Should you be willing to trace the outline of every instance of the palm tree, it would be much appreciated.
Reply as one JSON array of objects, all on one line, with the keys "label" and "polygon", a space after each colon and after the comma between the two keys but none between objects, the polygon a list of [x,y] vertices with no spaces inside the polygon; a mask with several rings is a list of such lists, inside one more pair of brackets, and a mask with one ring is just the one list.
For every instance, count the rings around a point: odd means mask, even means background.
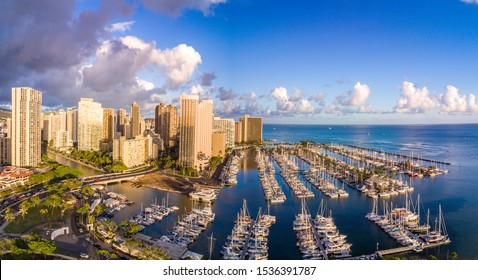
[{"label": "palm tree", "polygon": [[47,208],[43,208],[39,210],[40,214],[42,214],[42,216],[46,216],[48,213],[48,209]]},{"label": "palm tree", "polygon": [[7,208],[5,212],[5,219],[7,222],[11,222],[15,219],[15,215],[12,213],[11,208]]},{"label": "palm tree", "polygon": [[84,205],[79,208],[78,207],[77,213],[81,215],[82,219],[82,223],[84,223],[84,219],[85,215],[89,213],[90,209],[90,207],[89,203],[85,203]]},{"label": "palm tree", "polygon": [[33,207],[35,207],[39,205],[41,201],[39,197],[37,196],[33,196],[35,197],[32,197],[29,199],[30,203],[32,206]]},{"label": "palm tree", "polygon": [[30,207],[27,201],[25,201],[20,204],[19,211],[22,216],[23,220],[24,220],[25,215],[28,214],[28,211]]}]

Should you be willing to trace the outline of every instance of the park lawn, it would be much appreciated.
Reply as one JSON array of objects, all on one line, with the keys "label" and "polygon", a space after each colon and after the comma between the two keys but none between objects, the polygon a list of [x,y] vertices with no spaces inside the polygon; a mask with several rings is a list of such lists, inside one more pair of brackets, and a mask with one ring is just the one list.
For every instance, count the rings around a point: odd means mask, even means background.
[{"label": "park lawn", "polygon": [[4,229],[6,233],[13,233],[22,234],[33,227],[43,224],[48,223],[60,222],[63,221],[64,217],[61,217],[61,210],[57,207],[51,214],[51,209],[49,209],[49,213],[45,214],[41,214],[39,210],[45,207],[41,205],[29,209],[27,213],[24,218],[20,215],[16,216],[14,221],[8,224]]}]

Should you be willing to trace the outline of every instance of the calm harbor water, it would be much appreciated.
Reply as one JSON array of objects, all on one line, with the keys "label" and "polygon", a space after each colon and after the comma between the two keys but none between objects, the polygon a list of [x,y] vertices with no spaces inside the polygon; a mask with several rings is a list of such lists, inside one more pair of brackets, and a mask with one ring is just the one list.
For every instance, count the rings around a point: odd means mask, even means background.
[{"label": "calm harbor water", "polygon": [[[450,162],[449,173],[431,178],[415,178],[411,180],[415,189],[411,196],[415,199],[420,192],[423,209],[430,208],[432,222],[437,214],[438,204],[442,206],[448,232],[451,239],[451,244],[427,250],[421,254],[433,254],[444,260],[452,252],[457,252],[460,259],[478,259],[478,253],[478,205],[478,125],[395,126],[330,126],[264,125],[264,138],[293,142],[308,140],[356,145],[409,155],[412,151],[416,156]],[[208,237],[213,233],[215,237],[213,255],[214,260],[220,258],[219,252],[232,228],[237,214],[242,205],[243,199],[247,199],[247,204],[250,212],[253,216],[257,215],[259,207],[277,217],[277,222],[270,228],[269,245],[269,259],[302,259],[295,245],[296,241],[292,226],[294,215],[300,212],[300,200],[296,199],[278,173],[276,177],[287,197],[286,203],[267,206],[262,192],[254,160],[255,152],[249,151],[241,163],[237,186],[230,188],[224,186],[213,206],[216,218],[209,228],[199,236],[197,241],[190,246],[191,250],[208,256]],[[352,244],[352,255],[373,254],[377,246],[381,249],[397,247],[397,243],[377,226],[364,218],[365,214],[372,209],[373,200],[350,188],[346,188],[350,195],[348,199],[331,199],[324,196],[312,186],[309,187],[317,197],[307,199],[307,205],[312,214],[316,213],[322,197],[327,204],[341,233],[347,234],[347,241]],[[166,192],[144,187],[137,189],[127,183],[108,187],[116,192],[123,193],[136,204],[115,213],[114,220],[119,223],[122,219],[128,219],[140,210],[142,203],[145,208],[156,198],[159,202],[166,197]],[[191,208],[192,203],[187,196],[169,193],[169,202],[179,207],[179,211],[145,229],[143,233],[158,238],[172,228],[180,215]],[[405,197],[403,195],[392,198],[395,205],[404,205]]]},{"label": "calm harbor water", "polygon": [[84,177],[98,175],[103,174],[105,174],[101,172],[89,167],[79,163],[73,161],[69,159],[64,157],[48,151],[47,154],[48,157],[55,160],[56,161],[61,164],[69,166],[78,170],[82,172]]}]

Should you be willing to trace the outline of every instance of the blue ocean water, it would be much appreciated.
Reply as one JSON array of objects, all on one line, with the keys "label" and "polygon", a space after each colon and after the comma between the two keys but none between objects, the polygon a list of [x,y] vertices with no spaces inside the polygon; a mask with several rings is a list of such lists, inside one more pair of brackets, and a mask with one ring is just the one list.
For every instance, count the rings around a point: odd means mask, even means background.
[{"label": "blue ocean water", "polygon": [[[319,142],[349,144],[409,155],[413,152],[414,156],[443,161],[452,163],[447,168],[450,173],[432,178],[413,178],[412,182],[415,189],[411,196],[415,198],[420,193],[423,209],[430,209],[433,221],[438,209],[438,204],[442,206],[448,232],[452,242],[448,245],[426,250],[423,255],[432,254],[444,260],[452,252],[457,252],[460,259],[478,259],[478,153],[478,125],[390,126],[323,126],[301,125],[264,125],[264,138],[293,142],[308,140]],[[189,249],[208,256],[209,236],[214,233],[214,247],[212,256],[215,260],[220,258],[220,250],[232,228],[237,214],[242,205],[243,199],[247,200],[249,210],[254,217],[261,207],[263,212],[269,212],[277,217],[277,223],[270,228],[269,245],[269,259],[302,259],[296,245],[295,234],[292,229],[292,224],[295,214],[300,212],[300,200],[296,198],[277,173],[276,177],[287,197],[286,203],[267,206],[262,192],[254,159],[255,153],[251,151],[246,153],[238,177],[238,183],[235,187],[222,189],[217,200],[213,205],[213,210],[216,214],[216,219]],[[346,189],[350,195],[347,199],[329,199],[310,186],[316,197],[307,200],[307,206],[314,215],[322,199],[326,202],[341,233],[347,234],[347,241],[352,244],[352,255],[372,254],[377,248],[382,249],[397,247],[397,243],[377,226],[364,218],[365,214],[372,209],[373,200],[351,188]],[[133,206],[125,208],[115,215],[114,219],[118,222],[128,218],[139,211],[142,202],[146,208],[157,196],[158,201],[167,196],[165,192],[148,188],[133,189],[129,184],[114,185],[113,190],[125,194],[137,203]],[[170,202],[180,207],[179,211],[145,229],[143,233],[158,238],[172,228],[182,214],[190,209],[192,204],[186,195],[169,194]],[[404,195],[392,198],[395,205],[404,205]]]}]

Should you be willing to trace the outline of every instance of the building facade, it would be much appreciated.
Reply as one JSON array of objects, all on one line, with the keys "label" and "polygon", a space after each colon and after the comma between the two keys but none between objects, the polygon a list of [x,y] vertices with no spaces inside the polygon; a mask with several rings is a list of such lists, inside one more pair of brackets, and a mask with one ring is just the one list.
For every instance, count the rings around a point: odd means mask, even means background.
[{"label": "building facade", "polygon": [[180,99],[180,131],[179,154],[179,163],[183,166],[191,168],[197,168],[196,163],[196,134],[197,130],[196,126],[197,122],[197,113],[199,98],[197,95],[187,95],[183,94]]},{"label": "building facade", "polygon": [[18,87],[16,88],[12,88],[12,121],[11,154],[11,164],[15,166],[37,166],[41,161],[41,116],[42,94],[41,92],[31,88],[25,87]]},{"label": "building facade", "polygon": [[90,98],[81,98],[78,104],[78,150],[91,150],[96,151],[100,150],[101,143],[103,138],[103,109],[101,103],[95,102]]},{"label": "building facade", "polygon": [[242,141],[242,123],[240,122],[235,122],[235,143],[241,143]]},{"label": "building facade", "polygon": [[75,108],[68,108],[66,112],[66,116],[67,122],[66,129],[68,132],[70,136],[71,141],[75,143],[78,142],[77,135],[78,130],[77,126],[78,122],[78,110]]},{"label": "building facade", "polygon": [[212,155],[213,157],[218,156],[224,157],[225,156],[226,142],[226,133],[221,131],[217,131],[212,134]]},{"label": "building facade", "polygon": [[117,113],[116,120],[117,126],[116,131],[121,133],[122,136],[126,136],[125,131],[124,133],[124,128],[126,117],[126,110],[121,108],[117,110]]},{"label": "building facade", "polygon": [[130,116],[131,118],[131,123],[130,121],[131,127],[131,138],[133,138],[139,135],[141,135],[140,127],[141,117],[140,113],[140,109],[139,105],[135,102],[133,102],[131,106]]},{"label": "building facade", "polygon": [[103,110],[103,139],[104,141],[109,143],[113,141],[114,137],[115,130],[114,113],[114,109],[110,108],[106,108],[104,109]]},{"label": "building facade", "polygon": [[241,141],[239,142],[261,141],[262,141],[262,118],[260,117],[250,117],[250,116],[246,114],[245,116],[240,118],[242,135],[241,136]]},{"label": "building facade", "polygon": [[166,147],[173,147],[177,146],[178,130],[178,107],[171,105],[167,105],[161,102],[155,109],[155,132],[160,135]]},{"label": "building facade", "polygon": [[219,117],[215,116],[213,122],[213,129],[214,131],[223,132],[225,133],[225,142],[226,148],[230,148],[234,147],[235,139],[235,123],[233,119],[223,119]]},{"label": "building facade", "polygon": [[122,136],[113,140],[113,162],[117,162],[121,160],[128,168],[143,165],[148,159],[152,158],[153,150],[152,143],[152,139],[149,137],[138,136],[132,139],[128,139],[124,136]]}]

